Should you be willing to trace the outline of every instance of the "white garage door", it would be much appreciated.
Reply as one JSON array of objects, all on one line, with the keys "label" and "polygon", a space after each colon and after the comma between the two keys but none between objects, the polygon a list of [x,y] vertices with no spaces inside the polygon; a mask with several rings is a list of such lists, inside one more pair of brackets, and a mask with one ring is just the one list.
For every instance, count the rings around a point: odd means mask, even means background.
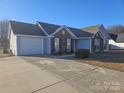
[{"label": "white garage door", "polygon": [[76,50],[81,49],[87,49],[91,50],[91,44],[90,39],[78,39],[80,40],[76,40],[75,45],[76,43]]},{"label": "white garage door", "polygon": [[36,37],[20,37],[20,49],[21,55],[28,55],[39,54],[43,54],[43,39]]}]

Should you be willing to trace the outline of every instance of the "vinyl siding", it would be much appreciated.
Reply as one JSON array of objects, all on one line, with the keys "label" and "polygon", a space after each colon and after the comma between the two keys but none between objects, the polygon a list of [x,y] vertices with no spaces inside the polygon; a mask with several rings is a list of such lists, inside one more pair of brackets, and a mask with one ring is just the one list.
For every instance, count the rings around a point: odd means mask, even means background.
[{"label": "vinyl siding", "polygon": [[10,35],[11,33],[10,38],[10,49],[14,55],[17,55],[17,36],[13,34],[13,31],[11,29]]}]

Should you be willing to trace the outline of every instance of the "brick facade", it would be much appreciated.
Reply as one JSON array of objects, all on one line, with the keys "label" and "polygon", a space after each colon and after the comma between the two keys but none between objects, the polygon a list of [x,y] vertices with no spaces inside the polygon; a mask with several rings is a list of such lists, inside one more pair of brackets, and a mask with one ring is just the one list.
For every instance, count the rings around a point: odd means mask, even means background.
[{"label": "brick facade", "polygon": [[55,51],[55,38],[59,38],[60,45],[59,43],[60,46],[59,47],[59,53],[63,53],[61,54],[67,53],[67,39],[71,39],[71,51],[69,52],[73,52],[74,48],[73,50],[73,38],[70,34],[66,29],[63,29],[54,34],[54,36],[51,40],[51,50],[52,48],[51,52],[54,53]]}]

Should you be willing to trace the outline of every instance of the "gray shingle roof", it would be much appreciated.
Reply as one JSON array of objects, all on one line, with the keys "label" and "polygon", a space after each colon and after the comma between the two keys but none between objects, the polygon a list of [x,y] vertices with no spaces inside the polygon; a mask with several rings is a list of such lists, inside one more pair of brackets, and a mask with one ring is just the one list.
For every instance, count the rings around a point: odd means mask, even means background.
[{"label": "gray shingle roof", "polygon": [[11,21],[12,20],[9,21],[14,34],[26,35],[30,35],[43,36],[47,36],[45,34],[37,25],[31,24],[21,22]]},{"label": "gray shingle roof", "polygon": [[95,34],[99,31],[101,26],[103,25],[101,24],[97,24],[99,25],[90,26],[83,28],[80,29],[88,32],[89,32],[93,34]]},{"label": "gray shingle roof", "polygon": [[[61,27],[61,25],[58,25],[46,23],[42,22],[38,22],[49,35],[50,35],[56,31],[57,29]],[[91,37],[93,34],[90,33],[76,28],[68,27],[67,27],[72,33],[78,37]]]},{"label": "gray shingle roof", "polygon": [[51,24],[42,22],[38,22],[48,34],[49,35],[50,35],[56,31],[56,30],[62,26],[59,25]]},{"label": "gray shingle roof", "polygon": [[78,37],[92,37],[94,35],[90,33],[76,28],[68,27],[69,30]]}]

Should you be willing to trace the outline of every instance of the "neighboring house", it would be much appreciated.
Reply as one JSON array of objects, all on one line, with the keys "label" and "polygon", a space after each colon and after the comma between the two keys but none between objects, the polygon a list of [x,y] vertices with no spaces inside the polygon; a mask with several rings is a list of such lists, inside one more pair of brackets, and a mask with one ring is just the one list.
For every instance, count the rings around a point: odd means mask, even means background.
[{"label": "neighboring house", "polygon": [[72,53],[79,49],[89,49],[90,53],[93,53],[94,51],[94,41],[92,40],[99,38],[103,41],[103,36],[100,34],[95,34],[95,37],[93,33],[91,33],[75,28],[64,26],[52,24],[41,22],[37,22],[36,24],[22,23],[24,22],[9,21],[9,33],[10,45],[10,49],[14,55],[25,55],[42,54],[46,54],[61,53],[65,54],[66,53]]},{"label": "neighboring house", "polygon": [[110,41],[109,39],[110,50],[120,50],[124,49],[124,33],[109,33],[111,37]]},{"label": "neighboring house", "polygon": [[90,27],[81,28],[81,29],[90,33],[93,34],[93,38],[92,36],[93,40],[92,38],[93,46],[93,52],[95,52],[109,50],[109,41],[110,37],[107,30],[105,28],[102,24],[101,25],[89,26]]}]

